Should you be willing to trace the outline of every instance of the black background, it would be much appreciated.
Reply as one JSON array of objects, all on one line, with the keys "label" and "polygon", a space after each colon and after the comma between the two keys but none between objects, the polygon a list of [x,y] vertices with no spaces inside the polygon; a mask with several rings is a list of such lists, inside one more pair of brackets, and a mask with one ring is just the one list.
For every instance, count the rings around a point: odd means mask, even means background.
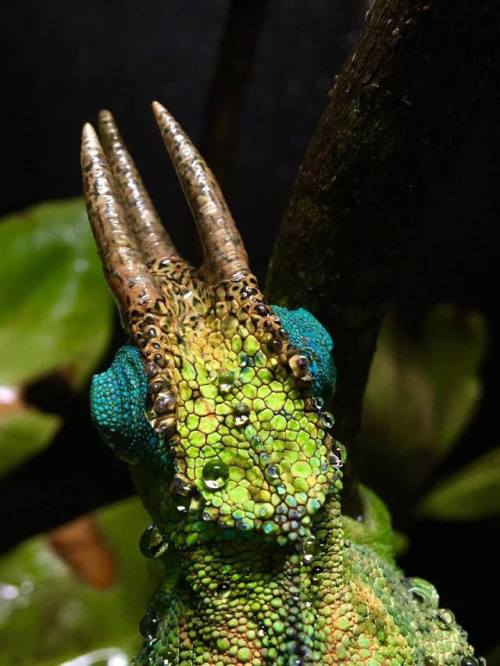
[{"label": "black background", "polygon": [[[1,161],[4,169],[0,202],[2,215],[42,200],[75,196],[80,193],[79,141],[82,122],[95,120],[98,109],[112,109],[159,210],[180,249],[189,256],[192,230],[182,196],[154,125],[149,104],[156,98],[172,111],[196,143],[206,139],[206,109],[229,8],[229,1],[70,2],[20,0],[3,11],[2,95],[0,133]],[[280,218],[309,137],[326,102],[329,87],[347,55],[363,19],[364,3],[352,0],[272,0],[267,5],[232,154],[232,165],[224,190],[244,238],[255,272],[263,278]],[[484,312],[490,325],[490,350],[484,366],[485,396],[477,418],[452,457],[441,469],[443,474],[499,442],[497,417],[498,369],[497,243],[495,237],[499,222],[500,148],[500,100],[483,95],[456,154],[451,172],[443,174],[431,198],[423,203],[423,214],[400,281],[397,306],[402,319],[412,328],[434,302],[449,301]],[[3,547],[132,491],[126,471],[99,442],[87,417],[86,396],[73,396],[52,381],[49,393],[44,386],[33,389],[33,399],[43,406],[44,400],[56,401],[67,422],[52,448],[25,465],[1,483],[0,498]],[[500,596],[498,522],[492,520],[474,525],[439,525],[420,522],[408,531],[412,546],[403,563],[408,572],[430,579],[438,585],[444,604],[452,607],[482,652],[499,641],[496,615],[491,609]]]}]

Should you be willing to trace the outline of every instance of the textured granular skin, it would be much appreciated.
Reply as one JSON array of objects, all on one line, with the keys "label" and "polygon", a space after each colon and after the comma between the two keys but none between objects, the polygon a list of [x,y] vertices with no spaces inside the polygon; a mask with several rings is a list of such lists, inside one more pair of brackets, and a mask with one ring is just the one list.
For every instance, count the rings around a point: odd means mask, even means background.
[{"label": "textured granular skin", "polygon": [[312,559],[305,563],[303,553],[289,547],[276,548],[274,544],[239,540],[191,549],[181,555],[172,551],[168,557],[183,562],[178,577],[165,586],[153,601],[148,617],[151,630],[136,664],[264,664],[365,664],[369,666],[396,664],[469,664],[465,657],[472,654],[464,633],[454,622],[451,613],[438,608],[430,599],[420,598],[411,593],[412,585],[393,565],[382,560],[368,548],[343,542],[337,502],[333,497],[324,509],[325,521],[318,517],[313,531],[317,538]]},{"label": "textured granular skin", "polygon": [[[332,344],[324,328],[308,314],[310,345],[304,337],[304,311],[295,313],[276,308],[282,319],[265,303],[253,279],[246,279],[209,294],[204,287],[203,297],[184,312],[175,311],[176,318],[189,318],[190,326],[173,332],[171,318],[168,323],[169,363],[148,379],[137,348],[122,348],[111,370],[93,380],[93,416],[108,442],[128,462],[155,527],[144,536],[144,554],[163,558],[167,575],[140,627],[145,641],[136,665],[247,664],[365,664],[369,666],[474,664],[473,651],[451,613],[438,607],[437,594],[429,584],[417,585],[368,547],[346,541],[340,514],[340,496],[344,450],[332,435],[333,418],[311,386],[329,390],[335,374],[331,365],[328,383],[318,370],[305,382],[294,376],[288,359],[305,356],[309,368],[326,368]],[[169,405],[171,395],[175,403],[175,427],[166,438],[158,436],[158,420],[171,417],[171,411],[162,412],[162,402]],[[181,277],[174,281],[170,272],[164,285],[176,284],[174,303],[179,303]],[[183,272],[185,289],[192,293],[195,276]],[[161,324],[153,335],[145,329],[146,340],[162,339]],[[164,392],[167,382],[176,392]],[[167,269],[176,271],[175,261]]]},{"label": "textured granular skin", "polygon": [[153,105],[159,127],[196,221],[205,256],[203,267],[196,270],[180,257],[161,223],[109,112],[100,113],[100,130],[104,149],[90,124],[83,129],[82,168],[87,209],[109,284],[115,296],[131,343],[119,351],[109,371],[93,378],[92,415],[107,444],[130,466],[139,493],[154,522],[145,530],[140,546],[145,556],[163,561],[165,575],[139,627],[144,639],[136,666],[177,666],[238,664],[291,666],[336,664],[374,666],[477,666],[482,665],[450,611],[440,608],[437,591],[424,580],[404,577],[394,563],[388,526],[373,533],[365,510],[366,526],[354,530],[339,511],[345,448],[334,436],[334,416],[324,409],[324,398],[332,393],[335,377],[330,336],[309,313],[270,307],[259,289],[235,225],[213,174],[173,117],[158,102]]}]

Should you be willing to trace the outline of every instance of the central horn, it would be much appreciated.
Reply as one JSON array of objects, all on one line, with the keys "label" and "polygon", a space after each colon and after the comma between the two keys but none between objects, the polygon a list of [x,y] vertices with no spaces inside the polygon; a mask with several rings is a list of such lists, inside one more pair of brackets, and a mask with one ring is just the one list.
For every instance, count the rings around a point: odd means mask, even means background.
[{"label": "central horn", "polygon": [[223,195],[210,169],[195,147],[171,114],[159,102],[153,102],[152,107],[163,139],[188,202],[197,225],[199,235],[203,246],[207,272],[214,282],[238,279],[249,272],[248,258],[234,221]]}]

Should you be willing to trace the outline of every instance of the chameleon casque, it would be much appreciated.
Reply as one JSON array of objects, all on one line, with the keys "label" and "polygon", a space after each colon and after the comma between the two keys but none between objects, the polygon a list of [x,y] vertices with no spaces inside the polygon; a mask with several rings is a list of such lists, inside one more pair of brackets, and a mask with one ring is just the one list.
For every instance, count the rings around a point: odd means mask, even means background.
[{"label": "chameleon casque", "polygon": [[135,484],[153,521],[142,537],[141,548],[145,556],[162,559],[165,575],[141,623],[143,646],[134,663],[139,666],[250,664],[254,666],[321,664],[472,666],[482,664],[449,610],[439,608],[439,597],[432,585],[421,579],[405,578],[394,562],[392,551],[351,537],[340,506],[345,449],[332,433],[334,418],[323,406],[335,380],[331,337],[306,310],[289,311],[268,304],[250,270],[245,249],[219,187],[203,159],[170,113],[155,101],[152,109],[196,222],[205,257],[202,268],[194,268],[181,258],[161,223],[109,112],[101,112],[99,120],[101,142],[90,124],[83,129],[82,172],[88,213],[108,282],[117,301],[130,343],[119,350],[109,371],[94,377],[91,390],[92,416],[105,442],[129,465]]}]

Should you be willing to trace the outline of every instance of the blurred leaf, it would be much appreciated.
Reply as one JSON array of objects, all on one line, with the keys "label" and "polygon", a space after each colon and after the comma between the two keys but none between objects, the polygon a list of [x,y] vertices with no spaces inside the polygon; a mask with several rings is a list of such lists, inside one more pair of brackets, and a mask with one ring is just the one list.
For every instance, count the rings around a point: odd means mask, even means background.
[{"label": "blurred leaf", "polygon": [[6,412],[0,411],[0,476],[6,473],[45,447],[51,440],[60,425],[59,417],[32,409],[25,408]]},{"label": "blurred leaf", "polygon": [[103,278],[83,203],[80,199],[44,203],[0,220],[0,474],[4,474],[49,444],[60,424],[59,417],[38,411],[24,402],[23,391],[25,385],[49,373],[60,373],[72,388],[79,388],[94,368],[105,349],[111,333],[112,319],[111,299]]},{"label": "blurred leaf", "polygon": [[112,578],[115,582],[105,589],[89,585],[57,553],[47,536],[33,538],[14,549],[0,559],[0,663],[21,666],[55,666],[84,654],[94,653],[95,662],[88,657],[85,663],[107,663],[106,659],[114,655],[134,655],[140,643],[138,623],[143,614],[155,585],[154,580],[138,547],[139,536],[150,520],[136,497],[97,511],[94,515],[98,531],[105,536],[104,547],[109,549],[116,571]]},{"label": "blurred leaf", "polygon": [[0,243],[2,259],[0,266],[0,385],[8,386],[17,385],[60,368],[72,385],[78,387],[96,365],[108,342],[111,329],[111,299],[103,277],[83,203],[80,199],[39,204],[23,212],[9,216],[0,221]]},{"label": "blurred leaf", "polygon": [[346,538],[358,544],[369,546],[382,558],[393,563],[396,549],[396,538],[392,528],[390,515],[384,502],[371,490],[360,483],[359,491],[363,512],[358,521],[343,515],[342,520]]},{"label": "blurred leaf", "polygon": [[409,495],[423,483],[439,460],[448,453],[474,415],[481,396],[481,387],[478,372],[485,351],[487,335],[484,319],[476,312],[464,312],[450,305],[435,306],[426,318],[418,336],[412,337],[406,334],[391,315],[386,319],[379,338],[364,399],[363,422],[361,441],[368,460],[367,468],[387,487],[393,485],[394,497],[401,491]]},{"label": "blurred leaf", "polygon": [[423,499],[417,509],[419,514],[442,520],[476,520],[487,517],[500,515],[500,448],[496,447],[472,462],[463,469],[436,485]]},{"label": "blurred leaf", "polygon": [[460,310],[453,306],[444,304],[435,307],[424,320],[422,335],[422,345],[419,350],[419,356],[424,370],[431,383],[434,397],[433,406],[436,434],[436,452],[439,459],[445,456],[472,419],[482,393],[478,372],[486,350],[487,336],[485,319],[476,312]]}]

